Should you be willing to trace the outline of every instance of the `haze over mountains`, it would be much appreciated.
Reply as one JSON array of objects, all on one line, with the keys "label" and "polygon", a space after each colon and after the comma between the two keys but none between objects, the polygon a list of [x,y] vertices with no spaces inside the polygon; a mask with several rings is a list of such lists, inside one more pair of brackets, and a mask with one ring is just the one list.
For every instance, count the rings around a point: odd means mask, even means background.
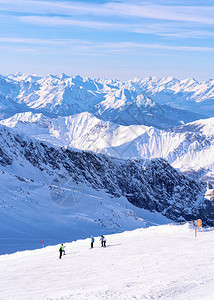
[{"label": "haze over mountains", "polygon": [[72,77],[63,74],[59,76],[49,75],[44,77],[19,73],[0,76],[0,159],[1,171],[0,176],[2,184],[1,195],[1,224],[5,232],[5,237],[10,236],[15,243],[14,249],[23,249],[19,239],[28,238],[28,247],[32,248],[45,236],[52,243],[58,242],[63,230],[63,238],[68,240],[72,230],[72,239],[89,236],[89,230],[100,234],[104,232],[112,233],[144,226],[154,223],[161,224],[173,221],[191,220],[202,216],[206,225],[213,225],[214,221],[213,203],[209,195],[212,191],[205,182],[214,183],[214,81],[198,82],[193,79],[179,80],[172,78],[157,79],[153,77],[126,81],[82,78],[78,76]]}]

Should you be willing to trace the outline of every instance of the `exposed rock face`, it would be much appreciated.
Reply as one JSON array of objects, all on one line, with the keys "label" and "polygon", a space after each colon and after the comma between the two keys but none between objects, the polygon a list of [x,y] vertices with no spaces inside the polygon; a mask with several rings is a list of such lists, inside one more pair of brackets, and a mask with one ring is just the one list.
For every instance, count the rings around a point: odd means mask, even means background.
[{"label": "exposed rock face", "polygon": [[214,203],[203,198],[206,190],[206,184],[189,178],[179,173],[173,168],[163,159],[143,160],[120,159],[100,154],[96,154],[92,152],[64,149],[51,147],[45,144],[16,134],[12,131],[8,130],[1,126],[0,143],[0,154],[1,158],[0,163],[4,167],[12,164],[14,160],[19,161],[25,166],[30,163],[31,165],[50,176],[54,174],[57,178],[61,174],[72,177],[76,183],[83,182],[89,186],[97,190],[104,190],[115,197],[125,196],[133,205],[152,211],[156,211],[173,220],[179,221],[199,218],[203,219],[203,223],[209,225],[214,225]]},{"label": "exposed rock face", "polygon": [[4,153],[4,152],[0,147],[0,164],[3,166],[11,165],[13,160],[9,157],[8,157],[6,153]]}]

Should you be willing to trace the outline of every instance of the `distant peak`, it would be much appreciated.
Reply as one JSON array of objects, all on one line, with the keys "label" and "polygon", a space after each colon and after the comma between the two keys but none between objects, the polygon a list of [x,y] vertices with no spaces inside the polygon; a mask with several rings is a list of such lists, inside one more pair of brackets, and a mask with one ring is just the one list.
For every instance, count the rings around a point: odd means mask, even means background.
[{"label": "distant peak", "polygon": [[146,77],[145,80],[146,81],[157,81],[157,77],[153,76],[148,76],[150,77]]},{"label": "distant peak", "polygon": [[56,75],[48,74],[43,78],[50,78],[54,79],[58,79],[60,78]]},{"label": "distant peak", "polygon": [[72,78],[74,79],[81,80],[82,82],[83,78],[79,75],[77,75]]},{"label": "distant peak", "polygon": [[186,83],[187,84],[194,83],[198,83],[197,80],[196,80],[193,78],[189,77],[181,81],[181,83]]},{"label": "distant peak", "polygon": [[133,77],[135,78],[131,81],[133,82],[137,82],[141,80],[140,79],[137,75],[137,77]]},{"label": "distant peak", "polygon": [[69,76],[64,73],[63,72],[60,76],[60,77],[61,80],[66,79],[71,77]]}]

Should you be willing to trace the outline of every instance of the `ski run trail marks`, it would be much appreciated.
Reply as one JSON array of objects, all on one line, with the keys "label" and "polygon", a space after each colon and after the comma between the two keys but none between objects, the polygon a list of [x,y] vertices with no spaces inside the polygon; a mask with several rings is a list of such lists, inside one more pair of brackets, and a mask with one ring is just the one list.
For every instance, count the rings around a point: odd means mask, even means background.
[{"label": "ski run trail marks", "polygon": [[42,249],[13,253],[13,254],[0,256],[1,273],[0,282],[0,299],[28,300],[33,299],[83,300],[106,299],[136,299],[154,300],[158,299],[189,300],[195,299],[210,300],[214,299],[214,254],[213,247],[214,229],[202,229],[195,239],[194,228],[187,224],[183,225],[175,225],[171,224],[126,232],[107,236],[107,247],[101,249],[99,237],[95,237],[94,249],[90,249],[90,239],[80,240],[70,243],[65,243],[66,255],[59,259],[59,245],[46,247]]}]

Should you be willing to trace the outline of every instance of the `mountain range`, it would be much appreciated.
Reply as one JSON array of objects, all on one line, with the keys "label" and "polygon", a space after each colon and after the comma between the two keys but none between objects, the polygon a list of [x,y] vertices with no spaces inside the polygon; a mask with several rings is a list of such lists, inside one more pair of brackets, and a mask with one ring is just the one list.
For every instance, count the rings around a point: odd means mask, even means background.
[{"label": "mountain range", "polygon": [[51,245],[63,239],[88,237],[89,231],[97,234],[117,232],[157,224],[162,224],[174,221],[189,221],[202,217],[204,224],[214,226],[213,194],[212,185],[214,181],[214,130],[213,95],[214,81],[198,82],[193,79],[179,80],[172,78],[157,79],[153,77],[144,79],[137,78],[127,81],[81,78],[80,76],[54,75],[41,76],[18,73],[0,76],[0,177],[1,181],[0,224],[6,238],[10,236],[16,250],[25,248],[20,241],[26,237],[27,247],[34,248],[44,235]]},{"label": "mountain range", "polygon": [[[50,117],[63,116],[68,116],[87,111],[104,120],[108,120],[121,125],[142,125],[153,126],[159,128],[171,127],[211,116],[213,109],[213,81],[205,83],[207,91],[202,90],[199,83],[197,92],[198,94],[200,90],[203,97],[193,97],[194,89],[191,90],[187,81],[185,86],[181,81],[180,88],[172,95],[171,89],[169,92],[169,79],[162,80],[161,88],[156,82],[158,87],[153,87],[154,94],[151,93],[149,79],[144,81],[136,80],[125,82],[108,80],[81,78],[80,76],[70,77],[64,74],[57,76],[50,75],[43,77],[19,74],[13,75],[1,76],[0,80],[1,110],[1,118],[11,117],[16,110],[16,113],[29,111],[42,113]],[[170,101],[163,101],[163,86],[165,86],[165,94],[170,97]],[[177,97],[175,101],[173,97]],[[185,96],[185,104],[183,103]],[[146,86],[145,82],[149,83]],[[203,111],[200,107],[203,106]],[[180,96],[181,92],[183,96]],[[203,95],[207,94],[207,97]]]}]

